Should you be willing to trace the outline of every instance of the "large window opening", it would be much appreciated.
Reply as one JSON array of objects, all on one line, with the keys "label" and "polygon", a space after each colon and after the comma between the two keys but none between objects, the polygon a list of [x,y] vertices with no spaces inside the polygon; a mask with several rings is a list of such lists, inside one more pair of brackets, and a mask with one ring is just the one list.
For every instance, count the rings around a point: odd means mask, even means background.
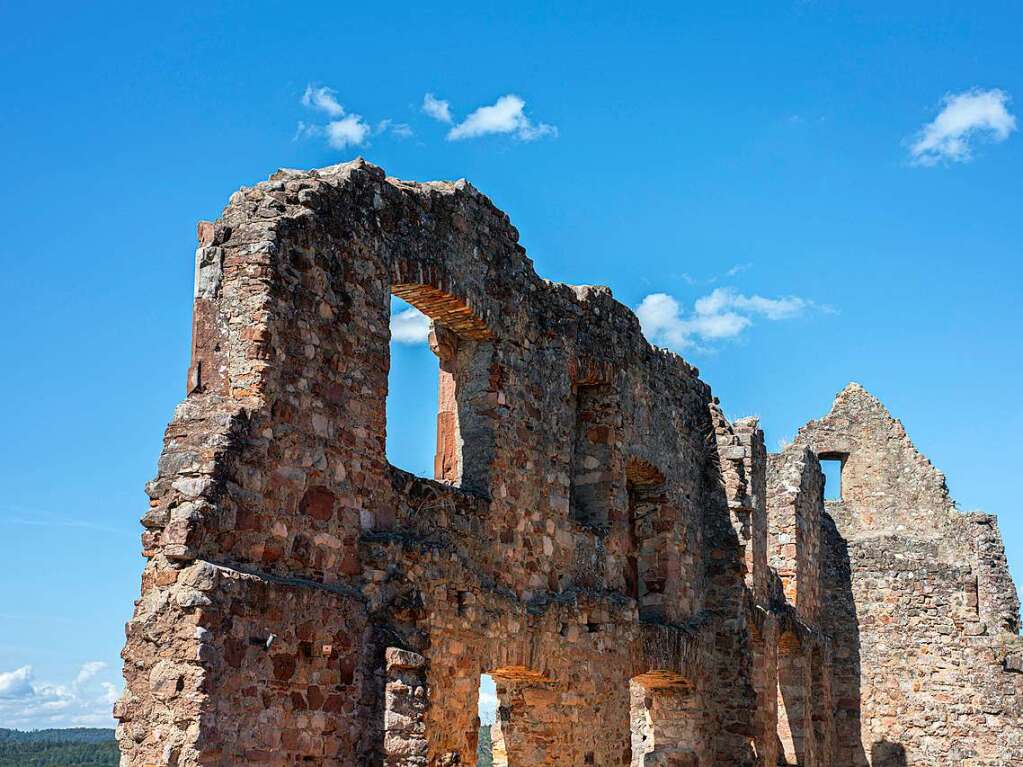
[{"label": "large window opening", "polygon": [[493,455],[493,401],[500,398],[491,368],[491,332],[459,299],[427,285],[393,285],[390,312],[391,339],[388,378],[386,453],[390,463],[411,473],[482,494],[489,492],[489,470]]},{"label": "large window opening", "polygon": [[570,494],[570,517],[581,524],[598,529],[606,529],[609,519],[612,486],[611,477],[611,452],[614,435],[612,388],[606,385],[577,385],[576,390],[575,427]]},{"label": "large window opening", "polygon": [[818,457],[825,481],[824,496],[825,501],[842,501],[842,476],[845,460],[845,456],[838,454],[822,454]]},{"label": "large window opening", "polygon": [[392,297],[390,312],[390,365],[388,377],[386,452],[390,463],[418,476],[435,478],[435,460],[438,444],[438,428],[440,417],[438,410],[440,376],[438,369],[438,358],[429,347],[430,320],[417,309],[396,297]]}]

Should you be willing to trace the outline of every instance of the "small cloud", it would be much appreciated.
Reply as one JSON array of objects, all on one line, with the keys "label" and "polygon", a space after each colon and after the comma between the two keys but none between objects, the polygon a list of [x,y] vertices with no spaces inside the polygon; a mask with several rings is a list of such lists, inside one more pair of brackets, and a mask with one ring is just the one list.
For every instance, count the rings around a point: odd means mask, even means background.
[{"label": "small cloud", "polygon": [[27,729],[93,724],[112,726],[111,706],[119,696],[119,687],[110,681],[97,680],[96,676],[108,668],[108,664],[98,661],[82,664],[74,681],[69,684],[56,684],[36,681],[32,667],[27,665],[9,672],[0,672],[0,722],[3,726]]},{"label": "small cloud", "polygon": [[392,314],[390,320],[391,340],[399,343],[414,344],[425,342],[428,338],[430,329],[430,319],[413,307],[410,307],[401,311]]},{"label": "small cloud", "polygon": [[101,661],[91,661],[82,665],[76,678],[75,683],[77,685],[83,684],[91,679],[106,668],[107,664]]},{"label": "small cloud", "polygon": [[1016,118],[1008,110],[1009,95],[1000,89],[982,90],[975,88],[958,94],[948,93],[942,100],[944,107],[932,122],[924,126],[910,146],[910,153],[913,164],[924,166],[933,166],[941,162],[969,162],[972,158],[972,141],[986,139],[996,142],[1004,141],[1016,128]]},{"label": "small cloud", "polygon": [[342,149],[363,144],[371,133],[370,125],[359,114],[349,114],[336,98],[336,91],[325,86],[319,87],[308,85],[300,102],[308,108],[325,113],[332,118],[326,125],[309,124],[299,121],[294,140],[314,136],[324,136],[331,147],[335,149]]},{"label": "small cloud", "polygon": [[448,140],[461,140],[494,134],[513,134],[522,141],[532,141],[546,136],[557,137],[557,130],[555,126],[542,123],[533,123],[524,113],[525,101],[512,93],[499,98],[493,105],[481,107],[474,111],[461,123],[451,128],[447,135]]},{"label": "small cloud", "polygon": [[298,121],[295,134],[292,140],[295,141],[322,134],[323,130],[322,126],[307,123],[303,121]]},{"label": "small cloud", "polygon": [[814,302],[792,296],[774,299],[757,295],[747,296],[728,288],[719,288],[696,300],[691,312],[685,313],[676,298],[664,293],[647,295],[635,310],[644,333],[651,343],[679,350],[702,348],[700,343],[738,337],[759,318],[776,321],[794,318],[811,308],[828,311],[827,307],[819,307]]},{"label": "small cloud", "polygon": [[750,314],[760,314],[771,320],[787,319],[799,314],[809,305],[809,301],[796,297],[789,297],[778,299],[769,299],[758,295],[748,296],[742,295],[729,288],[717,288],[712,293],[697,300],[694,307],[697,315],[709,316],[718,314],[725,310],[740,310]]},{"label": "small cloud", "polygon": [[427,93],[424,97],[421,109],[425,114],[438,121],[447,124],[452,124],[452,117],[450,111],[450,103],[446,100],[437,99],[432,93]]},{"label": "small cloud", "polygon": [[0,672],[0,699],[15,699],[27,697],[33,695],[32,676],[32,667],[27,665],[10,672]]},{"label": "small cloud", "polygon": [[120,691],[113,683],[107,682],[101,682],[100,684],[103,692],[97,702],[109,705],[113,705],[117,701],[120,696]]},{"label": "small cloud", "polygon": [[741,264],[737,264],[726,271],[725,275],[728,277],[733,277],[744,272],[749,270],[752,266],[752,263],[745,263]]},{"label": "small cloud", "polygon": [[329,122],[325,128],[328,144],[335,149],[343,149],[351,145],[362,145],[370,132],[370,128],[360,115],[350,114],[339,120]]},{"label": "small cloud", "polygon": [[336,118],[345,115],[345,110],[337,100],[335,90],[327,87],[315,87],[308,85],[303,95],[301,102],[306,107],[323,112],[330,117]]}]

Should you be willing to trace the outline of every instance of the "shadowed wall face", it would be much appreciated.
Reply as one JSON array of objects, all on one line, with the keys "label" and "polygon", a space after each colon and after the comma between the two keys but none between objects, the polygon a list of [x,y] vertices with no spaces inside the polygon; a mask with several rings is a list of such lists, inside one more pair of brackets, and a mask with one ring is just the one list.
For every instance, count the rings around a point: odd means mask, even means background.
[{"label": "shadowed wall face", "polygon": [[1018,603],[994,520],[989,515],[959,513],[948,494],[943,475],[916,450],[905,431],[878,400],[854,383],[839,394],[829,415],[802,428],[792,447],[811,450],[821,458],[842,457],[842,499],[826,503],[822,628],[834,641],[833,679],[839,763],[883,765],[1008,765],[1023,757],[1023,675],[1009,671],[1009,659],[1019,652]]}]

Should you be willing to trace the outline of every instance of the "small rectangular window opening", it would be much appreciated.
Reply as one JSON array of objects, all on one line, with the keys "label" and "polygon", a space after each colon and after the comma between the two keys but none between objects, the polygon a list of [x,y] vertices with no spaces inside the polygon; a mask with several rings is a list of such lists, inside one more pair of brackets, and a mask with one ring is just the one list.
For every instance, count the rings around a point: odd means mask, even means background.
[{"label": "small rectangular window opening", "polygon": [[844,462],[842,458],[831,458],[821,457],[820,462],[821,468],[825,478],[824,497],[826,501],[838,501],[842,500],[842,470]]}]

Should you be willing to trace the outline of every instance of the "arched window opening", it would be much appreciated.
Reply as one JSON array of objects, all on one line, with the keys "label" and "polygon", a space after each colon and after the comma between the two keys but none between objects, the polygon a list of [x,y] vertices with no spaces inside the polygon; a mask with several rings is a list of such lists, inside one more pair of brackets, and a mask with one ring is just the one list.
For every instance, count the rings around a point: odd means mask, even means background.
[{"label": "arched window opening", "polygon": [[689,683],[676,673],[668,671],[653,671],[633,678],[630,682],[630,724],[632,751],[631,767],[700,767],[697,753],[699,706],[698,696]]},{"label": "arched window opening", "polygon": [[629,530],[629,553],[626,565],[625,579],[628,592],[637,602],[641,620],[657,621],[666,620],[666,610],[670,529],[666,529],[664,517],[667,513],[664,476],[657,468],[645,462],[633,459],[626,466]]},{"label": "arched window opening", "polygon": [[493,455],[493,408],[499,397],[499,378],[492,375],[491,364],[492,348],[490,331],[459,299],[430,286],[402,284],[392,286],[390,318],[391,341],[388,381],[386,450],[389,462],[409,472],[480,494],[489,493],[489,469]]}]

